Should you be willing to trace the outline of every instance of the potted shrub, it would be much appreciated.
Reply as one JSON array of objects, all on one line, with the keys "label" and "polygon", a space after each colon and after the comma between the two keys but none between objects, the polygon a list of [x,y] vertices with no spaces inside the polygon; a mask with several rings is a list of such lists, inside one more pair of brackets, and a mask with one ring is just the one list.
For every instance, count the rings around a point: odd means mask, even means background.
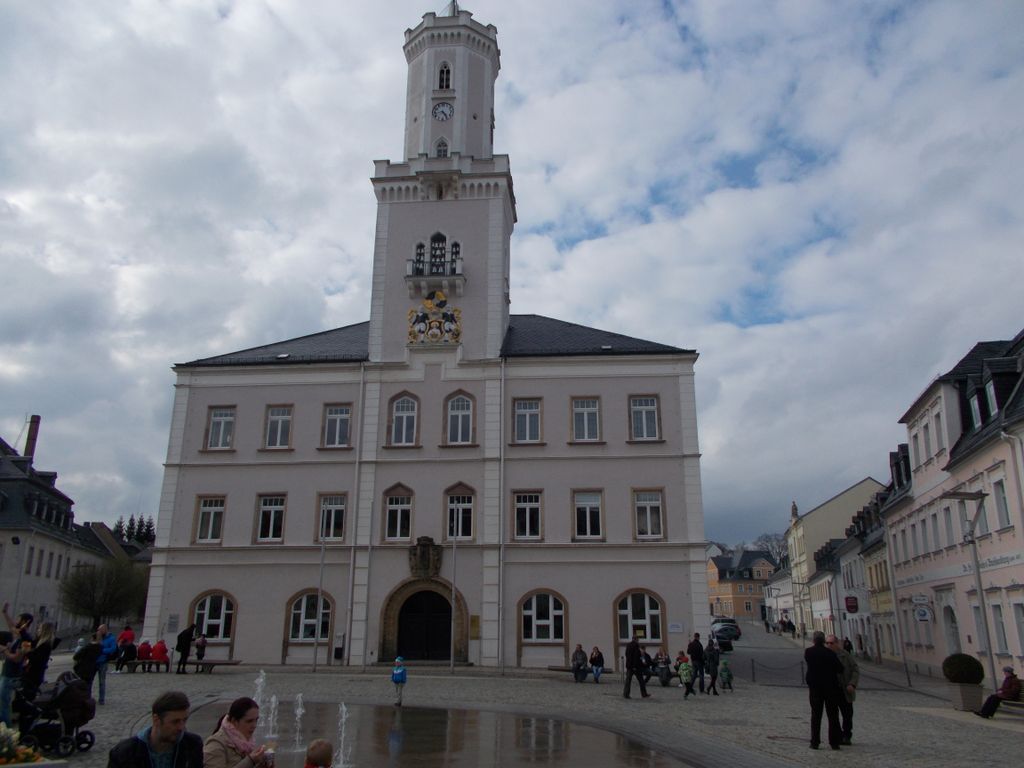
[{"label": "potted shrub", "polygon": [[942,662],[942,671],[950,685],[951,696],[954,707],[959,710],[972,711],[980,709],[983,697],[983,690],[981,683],[984,678],[984,668],[980,661],[972,655],[957,653],[949,656]]}]

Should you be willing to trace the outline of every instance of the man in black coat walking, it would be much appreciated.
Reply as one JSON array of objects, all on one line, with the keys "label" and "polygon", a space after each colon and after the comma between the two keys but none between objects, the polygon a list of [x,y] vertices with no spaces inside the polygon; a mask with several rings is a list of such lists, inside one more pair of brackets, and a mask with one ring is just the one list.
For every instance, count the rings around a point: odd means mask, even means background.
[{"label": "man in black coat walking", "polygon": [[197,625],[193,623],[180,632],[177,636],[175,649],[178,653],[178,657],[177,674],[187,674],[186,665],[191,651],[191,647]]},{"label": "man in black coat walking", "polygon": [[811,709],[811,734],[810,747],[818,750],[821,739],[821,731],[822,709],[826,713],[828,721],[828,739],[831,749],[839,750],[842,737],[839,716],[839,698],[842,694],[839,682],[843,674],[843,667],[837,655],[825,645],[825,633],[816,630],[813,634],[813,645],[807,648],[804,655],[806,666],[806,681],[809,691],[809,698]]},{"label": "man in black coat walking", "polygon": [[639,684],[642,697],[646,698],[651,695],[647,693],[643,673],[643,666],[642,653],[638,639],[635,634],[626,648],[625,655],[626,677],[623,692],[623,698],[630,698],[632,679],[635,676]]},{"label": "man in black coat walking", "polygon": [[700,633],[694,633],[693,639],[687,647],[687,652],[693,666],[693,672],[695,681],[699,680],[699,691],[704,694],[705,684],[705,657],[704,648],[701,642]]}]

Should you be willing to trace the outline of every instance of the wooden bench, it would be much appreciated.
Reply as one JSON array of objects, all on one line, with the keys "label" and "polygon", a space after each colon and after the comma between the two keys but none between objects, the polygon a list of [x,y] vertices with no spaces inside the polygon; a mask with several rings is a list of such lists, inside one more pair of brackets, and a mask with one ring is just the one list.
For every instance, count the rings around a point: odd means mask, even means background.
[{"label": "wooden bench", "polygon": [[241,660],[204,660],[198,660],[188,662],[196,665],[196,673],[204,673],[211,674],[215,668],[221,666],[232,666],[240,664]]},{"label": "wooden bench", "polygon": [[159,671],[162,666],[164,672],[169,672],[170,660],[163,661],[145,660],[133,660],[120,663],[122,667],[131,673],[135,672],[137,668],[141,667],[143,672],[148,672],[150,667],[155,667],[155,671]]},{"label": "wooden bench", "polygon": [[1016,716],[1024,716],[1024,701],[1017,701],[1003,700],[1000,705],[998,712],[1004,712]]}]

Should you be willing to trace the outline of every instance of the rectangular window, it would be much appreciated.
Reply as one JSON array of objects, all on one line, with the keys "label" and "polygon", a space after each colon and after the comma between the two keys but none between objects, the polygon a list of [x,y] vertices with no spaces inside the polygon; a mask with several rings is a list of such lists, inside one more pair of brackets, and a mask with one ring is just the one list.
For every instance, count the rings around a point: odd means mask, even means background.
[{"label": "rectangular window", "polygon": [[961,531],[961,536],[966,536],[969,530],[969,525],[970,521],[967,514],[966,502],[963,500],[958,500],[957,502]]},{"label": "rectangular window", "polygon": [[386,538],[390,540],[409,540],[411,527],[411,496],[388,496],[387,501],[386,528]]},{"label": "rectangular window", "polygon": [[514,405],[514,441],[517,443],[540,442],[541,400],[515,400]]},{"label": "rectangular window", "polygon": [[933,549],[937,550],[941,549],[939,526],[937,513],[931,513],[931,521],[932,535]]},{"label": "rectangular window", "polygon": [[663,537],[662,518],[662,497],[659,491],[639,491],[634,493],[634,503],[637,538],[642,539],[657,539]]},{"label": "rectangular window", "polygon": [[917,525],[912,523],[910,526],[910,534],[911,552],[914,557],[918,556],[920,553],[917,534]]},{"label": "rectangular window", "polygon": [[221,542],[225,501],[224,497],[212,497],[210,498],[200,498],[199,505],[196,535],[196,542]]},{"label": "rectangular window", "polygon": [[904,527],[900,532],[901,538],[901,547],[903,554],[904,560],[909,560],[912,556],[907,540],[907,531]]},{"label": "rectangular window", "polygon": [[63,555],[59,554],[57,560],[57,565],[54,577],[59,579],[61,577],[63,561]]},{"label": "rectangular window", "polygon": [[270,541],[281,541],[283,536],[283,521],[285,509],[285,496],[260,496],[259,501],[259,524],[257,540],[265,542]]},{"label": "rectangular window", "polygon": [[460,395],[449,399],[448,404],[447,420],[448,424],[447,439],[448,444],[468,444],[472,442],[472,401],[467,397]]},{"label": "rectangular window", "polygon": [[990,532],[989,526],[987,520],[987,511],[985,503],[985,499],[982,499],[977,502],[977,516],[976,533],[979,535],[984,535]]},{"label": "rectangular window", "polygon": [[936,447],[937,451],[941,451],[944,449],[945,445],[944,437],[942,427],[942,417],[940,413],[936,413],[934,416],[934,429],[936,441]]},{"label": "rectangular window", "polygon": [[1009,527],[1011,523],[1005,488],[1004,480],[998,480],[992,483],[992,494],[994,498],[997,513],[998,525],[1001,528]]},{"label": "rectangular window", "polygon": [[894,531],[892,538],[892,551],[893,553],[892,562],[896,563],[900,561],[898,544],[898,540],[896,535]]},{"label": "rectangular window", "polygon": [[323,431],[322,446],[326,448],[350,447],[351,407],[348,405],[326,405],[324,409]]},{"label": "rectangular window", "polygon": [[973,428],[978,429],[982,424],[982,420],[979,401],[977,395],[975,395],[970,398],[970,408]]},{"label": "rectangular window", "polygon": [[272,406],[267,408],[267,423],[265,447],[269,449],[278,449],[290,447],[290,432],[292,413],[292,406]]},{"label": "rectangular window", "polygon": [[913,462],[914,468],[920,465],[921,461],[919,445],[919,439],[918,434],[912,434],[912,441],[911,445]]},{"label": "rectangular window", "polygon": [[41,548],[38,553],[35,576],[41,576],[42,572],[42,568],[44,557],[44,552]]},{"label": "rectangular window", "polygon": [[994,640],[997,653],[1004,654],[1008,654],[1008,647],[1007,636],[1004,623],[1002,606],[994,603],[991,607],[993,622]]},{"label": "rectangular window", "polygon": [[745,601],[744,604],[745,612],[748,614],[752,613],[752,605],[751,601]]},{"label": "rectangular window", "polygon": [[54,559],[54,554],[52,551],[48,553],[46,571],[46,578],[51,578],[52,574],[53,565]]},{"label": "rectangular window", "polygon": [[575,538],[601,538],[601,494],[596,492],[576,492],[574,496],[575,516]]},{"label": "rectangular window", "polygon": [[990,379],[985,385],[985,390],[989,413],[994,415],[999,411],[995,390],[994,381]]},{"label": "rectangular window", "polygon": [[946,536],[946,546],[951,546],[957,543],[953,526],[951,509],[948,507],[943,507],[943,513]]},{"label": "rectangular window", "polygon": [[987,634],[987,630],[983,625],[983,619],[981,611],[978,606],[972,606],[972,612],[974,620],[979,652],[986,652],[988,648],[985,641]]},{"label": "rectangular window", "polygon": [[233,437],[235,418],[235,408],[232,406],[210,407],[209,414],[207,450],[218,450],[231,449],[233,445]]},{"label": "rectangular window", "polygon": [[402,397],[395,401],[393,405],[392,421],[391,444],[398,446],[412,446],[416,444],[416,432],[417,402],[410,397]]},{"label": "rectangular window", "polygon": [[927,423],[922,426],[922,432],[925,457],[929,459],[932,455],[931,444],[930,427]]},{"label": "rectangular window", "polygon": [[1020,648],[1024,649],[1024,604],[1020,603],[1014,603],[1013,606],[1014,622],[1015,624]]},{"label": "rectangular window", "polygon": [[572,400],[573,418],[573,440],[577,442],[590,441],[596,441],[600,440],[599,423],[599,400],[595,398],[584,398]]},{"label": "rectangular window", "polygon": [[515,519],[515,539],[539,539],[540,535],[541,493],[516,493],[514,497]]},{"label": "rectangular window", "polygon": [[472,538],[473,500],[471,495],[452,494],[448,496],[448,539],[467,539]]},{"label": "rectangular window", "polygon": [[921,554],[927,554],[930,550],[928,539],[928,532],[926,520],[922,519],[920,524],[921,546]]},{"label": "rectangular window", "polygon": [[319,535],[322,540],[328,540],[341,541],[344,537],[346,499],[345,495],[325,495],[320,497],[320,528]]},{"label": "rectangular window", "polygon": [[658,398],[651,396],[633,397],[630,400],[631,424],[631,440],[655,440],[659,439],[658,426]]}]

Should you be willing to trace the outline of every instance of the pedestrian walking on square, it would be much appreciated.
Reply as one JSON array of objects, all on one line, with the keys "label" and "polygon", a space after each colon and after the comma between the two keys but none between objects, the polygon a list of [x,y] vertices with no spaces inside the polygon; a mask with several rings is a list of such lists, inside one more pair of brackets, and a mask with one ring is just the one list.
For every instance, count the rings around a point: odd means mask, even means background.
[{"label": "pedestrian walking on square", "polygon": [[694,633],[693,639],[687,647],[686,652],[690,659],[693,666],[695,679],[699,679],[699,689],[702,694],[705,688],[704,669],[704,649],[700,637],[700,633]]},{"label": "pedestrian walking on square", "polygon": [[838,700],[841,717],[842,744],[850,745],[852,741],[853,704],[855,699],[857,686],[859,682],[859,666],[852,653],[848,652],[840,643],[836,635],[829,635],[826,640],[826,645],[837,655],[843,667],[843,672],[840,677],[840,685],[842,692]]},{"label": "pedestrian walking on square", "polygon": [[709,695],[719,695],[716,685],[719,674],[720,651],[713,638],[709,638],[705,651],[705,667],[709,677],[709,681],[705,692]]},{"label": "pedestrian walking on square", "polygon": [[407,672],[404,666],[404,661],[403,657],[399,656],[395,660],[391,675],[391,679],[395,687],[396,696],[395,707],[402,707],[402,700],[403,690],[407,680]]},{"label": "pedestrian walking on square", "polygon": [[825,645],[825,634],[820,631],[814,631],[812,639],[813,644],[805,650],[806,675],[811,711],[811,730],[810,747],[818,750],[821,740],[821,723],[823,709],[827,716],[828,724],[828,741],[832,750],[839,750],[842,737],[839,716],[839,700],[842,694],[839,684],[844,669],[837,655]]},{"label": "pedestrian walking on square", "polygon": [[106,678],[110,659],[116,659],[118,652],[115,636],[108,631],[107,625],[101,624],[97,629],[96,635],[100,646],[100,653],[96,661],[96,676],[98,680],[98,704],[104,705],[106,696]]},{"label": "pedestrian walking on square", "polygon": [[635,634],[625,650],[625,659],[626,675],[623,692],[623,698],[630,698],[632,680],[635,676],[639,685],[642,697],[646,698],[651,695],[647,692],[645,682],[643,676],[643,668],[642,653],[637,636]]},{"label": "pedestrian walking on square", "polygon": [[733,689],[733,674],[731,669],[729,668],[727,660],[722,660],[720,667],[720,677],[723,691],[728,690],[732,693]]},{"label": "pedestrian walking on square", "polygon": [[693,686],[694,669],[689,658],[682,651],[677,658],[676,667],[680,680],[680,687],[685,687],[684,696],[684,700],[690,695],[695,693]]},{"label": "pedestrian walking on square", "polygon": [[599,683],[601,674],[603,673],[605,663],[603,655],[597,646],[594,647],[589,658],[589,662],[594,676],[594,683]]},{"label": "pedestrian walking on square", "polygon": [[178,662],[176,670],[178,674],[187,674],[186,664],[191,651],[191,647],[197,625],[193,623],[177,634],[175,649],[178,654]]}]

